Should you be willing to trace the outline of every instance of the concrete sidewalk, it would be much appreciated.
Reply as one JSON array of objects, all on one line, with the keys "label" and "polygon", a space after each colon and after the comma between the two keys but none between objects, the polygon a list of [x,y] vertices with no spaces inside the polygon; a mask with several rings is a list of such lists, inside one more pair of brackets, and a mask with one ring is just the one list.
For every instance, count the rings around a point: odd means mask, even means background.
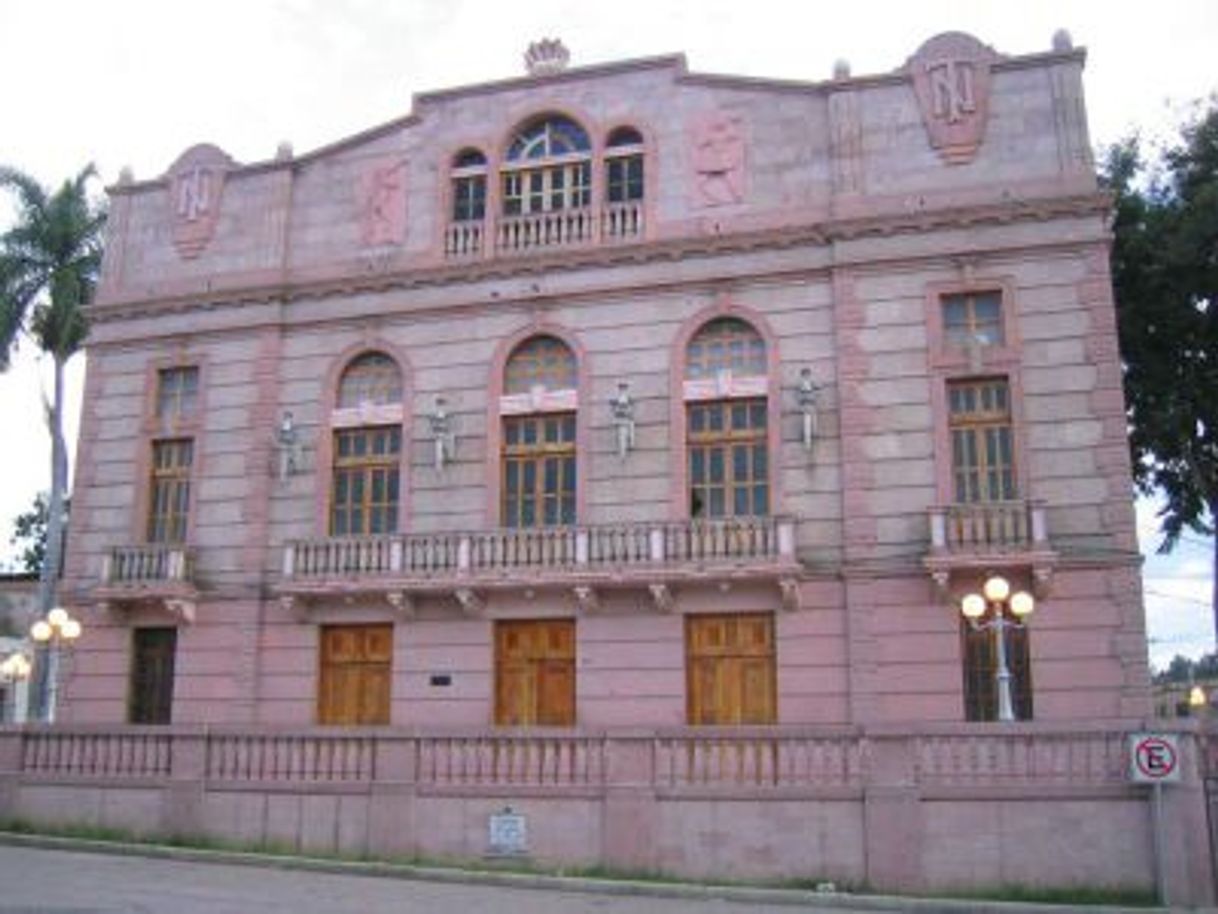
[{"label": "concrete sidewalk", "polygon": [[787,906],[832,911],[911,911],[926,914],[1047,914],[1070,911],[1086,911],[1095,914],[1139,914],[1153,908],[1098,905],[1051,905],[993,901],[903,897],[744,886],[609,879],[396,863],[347,861],[314,857],[174,847],[161,845],[0,832],[0,845],[170,861],[232,865],[290,871],[409,880],[448,884],[626,897],[679,900],[693,902],[714,900],[740,905]]}]

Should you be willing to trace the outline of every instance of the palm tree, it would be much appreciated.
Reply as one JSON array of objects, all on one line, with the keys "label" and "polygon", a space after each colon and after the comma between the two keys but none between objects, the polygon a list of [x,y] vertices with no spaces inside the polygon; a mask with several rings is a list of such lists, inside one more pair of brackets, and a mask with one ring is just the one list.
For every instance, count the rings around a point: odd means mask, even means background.
[{"label": "palm tree", "polygon": [[0,166],[0,187],[14,195],[17,211],[15,223],[0,236],[0,373],[8,368],[11,356],[23,335],[30,337],[44,353],[51,355],[54,366],[53,402],[44,404],[52,445],[52,468],[46,552],[40,575],[39,605],[43,614],[53,606],[62,557],[62,536],[68,467],[63,428],[64,372],[67,361],[81,348],[88,331],[84,307],[92,298],[100,274],[105,207],[88,199],[87,184],[97,173],[92,163],[53,193],[18,169]]}]

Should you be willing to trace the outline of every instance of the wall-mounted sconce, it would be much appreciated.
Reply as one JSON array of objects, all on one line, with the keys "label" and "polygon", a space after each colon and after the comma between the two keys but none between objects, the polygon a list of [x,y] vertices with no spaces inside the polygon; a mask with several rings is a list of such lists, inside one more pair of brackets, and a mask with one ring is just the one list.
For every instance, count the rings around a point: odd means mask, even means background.
[{"label": "wall-mounted sconce", "polygon": [[635,447],[635,433],[634,402],[628,392],[628,384],[624,382],[618,382],[618,394],[610,400],[613,422],[615,428],[618,457],[624,460],[628,452]]},{"label": "wall-mounted sconce", "polygon": [[805,367],[801,369],[796,394],[796,400],[802,416],[802,442],[805,450],[811,451],[815,440],[818,435],[818,421],[817,402],[821,386],[813,380],[811,369]]},{"label": "wall-mounted sconce", "polygon": [[276,432],[276,440],[278,455],[278,476],[281,481],[285,481],[291,476],[303,470],[303,447],[300,441],[299,432],[295,425],[292,411],[284,411]]},{"label": "wall-mounted sconce", "polygon": [[447,463],[452,462],[455,458],[455,451],[456,439],[453,416],[445,408],[446,401],[442,396],[436,396],[433,410],[428,416],[429,423],[434,445],[434,466],[437,471],[441,471]]}]

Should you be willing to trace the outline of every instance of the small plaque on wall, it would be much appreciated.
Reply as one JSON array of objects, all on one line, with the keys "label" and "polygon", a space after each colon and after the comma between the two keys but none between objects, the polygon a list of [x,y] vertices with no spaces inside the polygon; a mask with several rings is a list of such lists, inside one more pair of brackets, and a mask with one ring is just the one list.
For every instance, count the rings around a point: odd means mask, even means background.
[{"label": "small plaque on wall", "polygon": [[452,685],[452,678],[450,674],[432,674],[429,679],[429,685],[433,687],[447,687]]},{"label": "small plaque on wall", "polygon": [[505,807],[502,811],[490,814],[488,832],[489,853],[493,855],[523,855],[527,853],[527,825],[525,816],[515,812],[509,807]]}]

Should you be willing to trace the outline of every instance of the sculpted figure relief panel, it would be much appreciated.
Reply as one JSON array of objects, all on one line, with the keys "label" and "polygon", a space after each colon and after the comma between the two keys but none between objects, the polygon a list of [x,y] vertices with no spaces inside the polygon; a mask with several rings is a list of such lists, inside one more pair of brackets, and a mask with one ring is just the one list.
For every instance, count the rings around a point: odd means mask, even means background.
[{"label": "sculpted figure relief panel", "polygon": [[360,207],[361,237],[365,246],[400,244],[405,240],[406,218],[406,160],[391,157],[377,159],[365,165],[358,178],[357,197]]},{"label": "sculpted figure relief panel", "polygon": [[743,202],[746,190],[746,167],[747,145],[746,128],[741,116],[725,111],[715,111],[704,114],[693,121],[689,130],[690,157],[692,165],[693,202],[697,206],[711,207]]}]

